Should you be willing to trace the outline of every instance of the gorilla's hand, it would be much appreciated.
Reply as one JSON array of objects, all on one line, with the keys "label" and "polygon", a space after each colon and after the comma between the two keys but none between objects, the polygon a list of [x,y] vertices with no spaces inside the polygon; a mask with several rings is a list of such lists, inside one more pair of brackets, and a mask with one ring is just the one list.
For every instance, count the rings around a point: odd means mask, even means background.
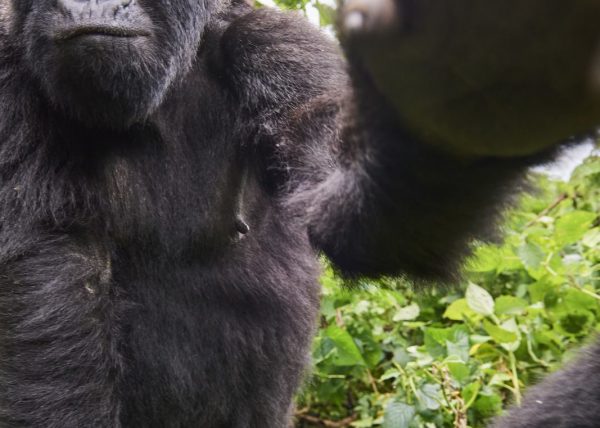
[{"label": "gorilla's hand", "polygon": [[385,95],[396,110],[403,124],[424,141],[466,156],[496,156],[509,157],[533,154],[560,141],[592,131],[600,121],[600,0],[346,0],[341,9],[339,28],[342,41],[353,65],[366,68],[380,92]]}]

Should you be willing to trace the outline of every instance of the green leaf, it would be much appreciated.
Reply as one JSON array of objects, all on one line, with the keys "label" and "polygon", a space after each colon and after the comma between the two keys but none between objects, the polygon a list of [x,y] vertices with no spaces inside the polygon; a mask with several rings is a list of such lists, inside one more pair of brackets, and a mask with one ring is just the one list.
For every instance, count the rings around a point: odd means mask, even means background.
[{"label": "green leaf", "polygon": [[436,410],[440,408],[441,392],[440,385],[431,383],[427,383],[417,390],[417,397],[419,401],[423,407],[429,410]]},{"label": "green leaf", "polygon": [[564,298],[564,304],[566,311],[573,311],[581,309],[594,310],[598,308],[598,301],[594,298],[587,294],[577,289],[568,289]]},{"label": "green leaf", "polygon": [[321,300],[321,313],[325,316],[329,318],[332,318],[336,316],[335,298],[334,296],[324,296]]},{"label": "green leaf", "polygon": [[379,378],[380,381],[384,381],[392,379],[396,379],[402,375],[402,372],[394,368],[389,368],[391,369],[386,370],[383,375]]},{"label": "green leaf", "polygon": [[496,247],[486,245],[477,247],[475,251],[475,256],[470,259],[467,263],[467,270],[471,272],[484,272],[495,271],[501,266],[501,255],[499,249]]},{"label": "green leaf", "polygon": [[494,393],[481,393],[475,402],[473,408],[485,418],[491,417],[496,415],[500,413],[502,409],[502,399],[498,394]]},{"label": "green leaf", "polygon": [[523,299],[517,297],[504,295],[499,297],[495,300],[495,311],[497,315],[519,315],[523,313],[527,307],[527,301]]},{"label": "green leaf", "polygon": [[355,366],[353,365],[367,366],[362,356],[351,335],[346,331],[335,325],[332,325],[327,328],[325,332],[326,336],[335,344],[336,350],[335,364],[339,366]]},{"label": "green leaf", "polygon": [[483,322],[483,326],[486,332],[498,343],[511,343],[517,341],[518,337],[515,333],[511,332],[500,327],[492,323],[486,319]]},{"label": "green leaf", "polygon": [[521,335],[518,324],[514,318],[510,318],[502,323],[500,327],[504,330],[512,333],[516,336],[515,340],[509,343],[502,343],[501,346],[508,351],[515,352],[518,348],[520,344],[521,339]]},{"label": "green leaf", "polygon": [[575,336],[585,334],[588,332],[591,323],[593,319],[593,315],[591,312],[584,310],[574,310],[568,313],[566,313],[560,317],[556,326],[563,334]]},{"label": "green leaf", "polygon": [[385,408],[384,420],[382,428],[408,428],[415,415],[416,411],[414,407],[405,403],[399,402],[392,402]]},{"label": "green leaf", "polygon": [[392,321],[403,321],[414,320],[419,316],[420,312],[420,308],[418,304],[414,303],[409,305],[398,310],[394,316]]},{"label": "green leaf", "polygon": [[430,327],[425,330],[424,337],[424,342],[426,350],[430,355],[436,358],[445,357],[446,355],[446,342],[450,336],[451,331],[449,328],[445,329],[435,328]]},{"label": "green leaf", "polygon": [[542,302],[547,303],[547,298],[554,299],[556,295],[556,284],[555,284],[547,278],[543,278],[538,281],[528,286],[528,292],[531,298],[531,302]]},{"label": "green leaf", "polygon": [[468,379],[469,375],[470,375],[470,371],[468,367],[465,363],[461,362],[448,362],[447,365],[450,372],[455,379],[459,382],[463,382]]},{"label": "green leaf", "polygon": [[446,318],[456,321],[462,321],[465,317],[472,318],[477,315],[469,306],[466,299],[462,298],[454,301],[451,305],[447,307],[443,315]]},{"label": "green leaf", "polygon": [[557,243],[562,246],[574,243],[581,239],[590,228],[597,215],[591,212],[583,211],[574,211],[565,215],[557,220],[555,230],[555,239]]},{"label": "green leaf", "polygon": [[469,384],[462,389],[461,394],[466,405],[467,404],[472,403],[479,392],[481,388],[481,383],[478,381]]},{"label": "green leaf", "polygon": [[516,252],[525,267],[529,270],[533,270],[538,269],[545,258],[545,253],[539,246],[529,242],[524,244],[517,248]]},{"label": "green leaf", "polygon": [[460,329],[456,329],[448,340],[446,340],[446,353],[449,357],[452,356],[458,357],[461,361],[466,362],[469,360],[469,337],[468,333]]},{"label": "green leaf", "polygon": [[393,357],[393,361],[399,364],[400,364],[401,367],[405,367],[411,359],[410,356],[406,350],[407,349],[403,346],[399,346],[394,349]]},{"label": "green leaf", "polygon": [[481,315],[488,316],[492,316],[494,313],[494,301],[492,297],[486,290],[479,286],[473,283],[469,283],[466,293],[466,299],[469,307],[475,312]]}]

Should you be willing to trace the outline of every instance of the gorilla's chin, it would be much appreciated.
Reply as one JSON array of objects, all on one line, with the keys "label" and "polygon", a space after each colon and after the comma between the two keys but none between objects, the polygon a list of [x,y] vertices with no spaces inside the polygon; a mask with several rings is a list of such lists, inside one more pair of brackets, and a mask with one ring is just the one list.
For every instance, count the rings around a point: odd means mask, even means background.
[{"label": "gorilla's chin", "polygon": [[154,56],[146,54],[153,49],[146,37],[128,37],[115,35],[97,34],[92,35],[84,34],[56,44],[38,63],[35,68],[44,90],[52,105],[64,115],[85,125],[96,128],[122,129],[143,121],[159,106],[172,79],[169,67]]}]

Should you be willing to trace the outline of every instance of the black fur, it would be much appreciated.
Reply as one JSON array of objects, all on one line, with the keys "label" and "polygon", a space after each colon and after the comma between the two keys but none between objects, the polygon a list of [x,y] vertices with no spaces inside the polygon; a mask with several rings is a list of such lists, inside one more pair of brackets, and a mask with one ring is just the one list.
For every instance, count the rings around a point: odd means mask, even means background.
[{"label": "black fur", "polygon": [[500,419],[494,424],[492,428],[597,428],[600,424],[600,367],[600,344],[596,344],[587,349],[566,368],[550,376],[540,384],[528,390],[523,403],[521,407],[510,410],[508,416]]},{"label": "black fur", "polygon": [[148,29],[149,37],[111,44],[94,36],[60,45],[53,38],[63,25],[89,18],[92,25],[98,11],[76,12],[86,1],[0,0],[0,427],[126,427],[281,428],[288,424],[292,397],[303,375],[318,308],[317,253],[323,250],[346,276],[409,274],[425,280],[452,278],[471,238],[484,238],[532,159],[457,161],[410,138],[356,63],[348,66],[334,43],[294,15],[212,0],[134,0],[128,14],[114,7],[118,23]]}]

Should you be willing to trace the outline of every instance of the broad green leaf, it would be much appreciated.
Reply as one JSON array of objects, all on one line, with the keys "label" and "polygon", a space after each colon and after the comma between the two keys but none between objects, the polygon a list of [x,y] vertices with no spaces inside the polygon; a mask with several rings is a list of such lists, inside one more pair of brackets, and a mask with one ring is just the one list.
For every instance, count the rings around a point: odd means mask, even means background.
[{"label": "broad green leaf", "polygon": [[500,396],[496,393],[486,392],[488,393],[480,393],[479,396],[472,407],[476,410],[485,418],[489,417],[494,416],[500,413],[502,409],[502,400]]},{"label": "broad green leaf", "polygon": [[498,343],[510,343],[515,342],[519,337],[514,333],[504,329],[492,323],[486,319],[483,321],[483,325],[486,332]]},{"label": "broad green leaf", "polygon": [[518,257],[513,253],[509,247],[505,246],[499,247],[488,245],[481,245],[475,251],[475,256],[469,259],[466,267],[469,272],[498,272],[504,270],[512,270],[520,268],[520,263]]},{"label": "broad green leaf", "polygon": [[469,335],[464,331],[460,330],[456,330],[453,334],[450,339],[446,340],[446,353],[449,357],[453,356],[458,357],[461,361],[466,362],[469,360],[469,351],[470,347],[469,342]]},{"label": "broad green leaf", "polygon": [[440,385],[430,383],[426,383],[417,390],[417,397],[423,407],[429,410],[436,410],[440,408],[441,392]]},{"label": "broad green leaf", "polygon": [[324,296],[321,300],[321,313],[327,317],[334,317],[336,313],[335,301],[335,297],[333,296]]},{"label": "broad green leaf", "polygon": [[563,333],[570,336],[570,335],[575,336],[588,333],[594,315],[589,311],[581,309],[583,310],[573,310],[561,316],[556,325],[556,328]]},{"label": "broad green leaf", "polygon": [[351,366],[358,365],[365,366],[366,364],[362,356],[351,335],[345,330],[335,325],[332,325],[327,328],[325,332],[327,337],[334,343],[337,351],[335,361],[336,365],[341,366]]},{"label": "broad green leaf", "polygon": [[478,381],[469,384],[462,389],[461,394],[466,405],[467,404],[474,402],[476,396],[481,388],[481,383]]},{"label": "broad green leaf", "polygon": [[393,361],[397,363],[402,367],[406,366],[410,360],[410,356],[404,346],[399,346],[394,349],[393,356]]},{"label": "broad green leaf", "polygon": [[517,315],[522,314],[527,307],[527,301],[523,299],[517,297],[504,295],[499,297],[495,300],[495,311],[497,315]]},{"label": "broad green leaf", "polygon": [[543,278],[538,281],[528,286],[528,292],[531,298],[531,302],[542,302],[547,303],[546,299],[549,295],[556,296],[556,285],[551,281],[547,278]]},{"label": "broad green leaf", "polygon": [[393,368],[386,370],[383,375],[378,380],[383,381],[391,379],[395,379],[401,376],[402,374],[400,371],[394,368]]},{"label": "broad green leaf", "polygon": [[466,299],[469,307],[475,312],[482,315],[487,316],[492,316],[494,313],[494,301],[491,295],[486,290],[479,286],[473,283],[469,283],[466,293]]},{"label": "broad green leaf", "polygon": [[446,356],[446,342],[450,336],[450,329],[426,328],[424,335],[424,342],[426,350],[430,355],[437,358]]},{"label": "broad green leaf", "polygon": [[454,300],[451,305],[447,307],[443,315],[446,318],[456,321],[462,321],[464,316],[471,318],[477,315],[469,306],[465,298]]},{"label": "broad green leaf", "polygon": [[545,258],[545,253],[538,245],[528,242],[517,248],[516,252],[526,268],[529,270],[533,270],[538,269]]},{"label": "broad green leaf", "polygon": [[476,248],[474,257],[470,258],[467,263],[467,270],[471,272],[481,272],[496,271],[500,267],[502,258],[499,249],[496,247],[485,245]]},{"label": "broad green leaf", "polygon": [[566,312],[567,311],[574,311],[579,309],[594,310],[598,308],[598,301],[591,296],[577,289],[569,289],[563,299]]},{"label": "broad green leaf", "polygon": [[565,215],[557,220],[555,230],[555,239],[557,243],[562,246],[574,243],[581,239],[590,228],[597,215],[593,213],[585,211],[574,211]]},{"label": "broad green leaf", "polygon": [[383,428],[409,428],[410,424],[416,413],[416,409],[412,406],[405,403],[395,401],[388,404],[385,410]]},{"label": "broad green leaf", "polygon": [[447,365],[448,368],[453,377],[459,382],[463,382],[468,379],[469,375],[470,375],[470,371],[468,367],[465,363],[461,362],[448,362]]}]

